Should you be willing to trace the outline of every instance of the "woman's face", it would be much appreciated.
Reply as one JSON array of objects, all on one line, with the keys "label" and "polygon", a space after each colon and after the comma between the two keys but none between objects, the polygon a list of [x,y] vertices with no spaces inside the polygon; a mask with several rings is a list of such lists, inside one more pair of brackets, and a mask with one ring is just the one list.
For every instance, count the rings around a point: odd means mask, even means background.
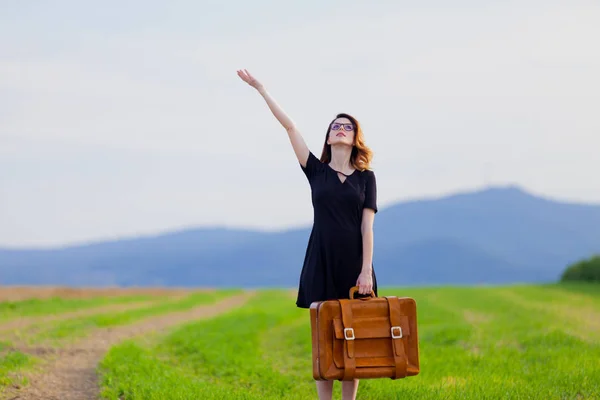
[{"label": "woman's face", "polygon": [[327,143],[331,145],[344,144],[351,146],[353,146],[355,133],[353,124],[349,119],[345,118],[337,118],[332,123],[329,128]]}]

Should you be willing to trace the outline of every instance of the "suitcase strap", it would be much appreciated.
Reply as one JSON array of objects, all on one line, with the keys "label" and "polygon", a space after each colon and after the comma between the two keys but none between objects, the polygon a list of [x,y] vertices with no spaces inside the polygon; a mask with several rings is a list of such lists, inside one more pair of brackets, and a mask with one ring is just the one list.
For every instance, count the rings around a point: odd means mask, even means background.
[{"label": "suitcase strap", "polygon": [[344,372],[343,381],[354,380],[356,365],[354,354],[354,340],[355,338],[352,326],[353,319],[351,305],[347,299],[338,299],[341,307],[342,320],[344,328],[345,345],[344,348]]},{"label": "suitcase strap", "polygon": [[394,351],[395,369],[395,377],[391,379],[397,379],[406,377],[407,371],[407,359],[402,338],[403,336],[400,319],[401,312],[399,299],[394,296],[386,296],[389,311],[391,327],[391,334]]},{"label": "suitcase strap", "polygon": [[[398,379],[406,377],[407,373],[407,359],[404,346],[403,335],[400,318],[401,312],[400,302],[398,298],[394,296],[387,296],[386,299],[388,306],[391,328],[391,338],[393,346],[393,352],[395,364],[395,376],[391,379]],[[341,310],[345,341],[344,352],[344,375],[342,380],[353,380],[355,375],[356,365],[354,347],[354,331],[352,327],[353,317],[351,305],[350,301],[346,299],[339,299]]]}]

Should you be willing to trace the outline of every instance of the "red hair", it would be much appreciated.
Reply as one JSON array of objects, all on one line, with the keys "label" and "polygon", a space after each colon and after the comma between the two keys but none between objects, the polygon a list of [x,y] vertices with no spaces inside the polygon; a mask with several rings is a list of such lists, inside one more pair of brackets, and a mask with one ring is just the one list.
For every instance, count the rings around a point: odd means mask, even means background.
[{"label": "red hair", "polygon": [[328,127],[322,152],[320,159],[320,162],[329,163],[331,159],[331,145],[328,144],[327,141],[332,123],[338,118],[346,118],[350,120],[354,127],[355,133],[353,147],[350,159],[351,163],[355,169],[362,171],[370,169],[370,163],[373,157],[373,151],[366,145],[361,127],[358,121],[350,115],[345,113],[340,113],[332,120]]}]

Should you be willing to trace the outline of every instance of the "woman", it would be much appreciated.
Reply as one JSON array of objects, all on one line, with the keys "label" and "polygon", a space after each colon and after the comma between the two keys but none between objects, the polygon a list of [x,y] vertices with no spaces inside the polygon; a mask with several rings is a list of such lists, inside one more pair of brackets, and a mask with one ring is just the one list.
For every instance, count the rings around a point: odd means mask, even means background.
[{"label": "woman", "polygon": [[[338,114],[328,127],[320,160],[309,150],[301,134],[293,122],[269,94],[263,85],[246,70],[237,70],[238,75],[262,95],[273,114],[286,130],[298,161],[310,184],[314,211],[314,221],[307,248],[299,283],[297,307],[309,309],[312,302],[333,299],[348,298],[350,288],[357,285],[359,295],[377,294],[377,284],[372,262],[373,248],[373,228],[374,216],[377,211],[375,174],[368,168],[373,154],[365,144],[361,128],[356,119],[347,114]],[[359,380],[342,381],[342,399],[355,399]],[[333,381],[316,381],[320,400],[332,398]]]}]

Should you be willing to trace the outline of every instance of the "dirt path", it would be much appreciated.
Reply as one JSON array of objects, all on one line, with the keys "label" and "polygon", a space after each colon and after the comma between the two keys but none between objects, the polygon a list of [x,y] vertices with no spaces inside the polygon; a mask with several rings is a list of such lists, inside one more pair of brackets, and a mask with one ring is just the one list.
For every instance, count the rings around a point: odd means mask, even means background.
[{"label": "dirt path", "polygon": [[241,306],[255,293],[249,291],[238,295],[229,297],[214,304],[200,306],[188,311],[176,312],[149,318],[134,324],[105,329],[99,329],[80,341],[61,349],[39,348],[19,349],[25,352],[34,354],[51,360],[42,373],[28,377],[31,383],[26,387],[20,389],[14,388],[9,389],[4,395],[6,399],[15,400],[19,399],[36,400],[88,400],[97,399],[99,391],[96,372],[96,367],[108,349],[112,346],[122,341],[136,336],[166,329],[193,320],[213,317],[230,309]]},{"label": "dirt path", "polygon": [[[4,334],[5,331],[14,330],[22,330],[34,325],[40,325],[52,322],[93,315],[106,313],[130,311],[150,306],[156,303],[156,301],[145,301],[126,304],[113,304],[102,306],[61,313],[53,315],[39,316],[23,317],[7,321],[3,323],[0,322],[0,334]],[[173,299],[167,299],[170,301]]]},{"label": "dirt path", "polygon": [[20,301],[34,299],[47,299],[57,297],[64,299],[82,299],[98,297],[118,297],[136,295],[165,296],[166,295],[183,295],[198,291],[211,292],[215,290],[214,288],[189,288],[139,287],[123,288],[119,287],[97,288],[84,288],[80,287],[76,288],[64,287],[42,286],[0,286],[0,301]]}]

